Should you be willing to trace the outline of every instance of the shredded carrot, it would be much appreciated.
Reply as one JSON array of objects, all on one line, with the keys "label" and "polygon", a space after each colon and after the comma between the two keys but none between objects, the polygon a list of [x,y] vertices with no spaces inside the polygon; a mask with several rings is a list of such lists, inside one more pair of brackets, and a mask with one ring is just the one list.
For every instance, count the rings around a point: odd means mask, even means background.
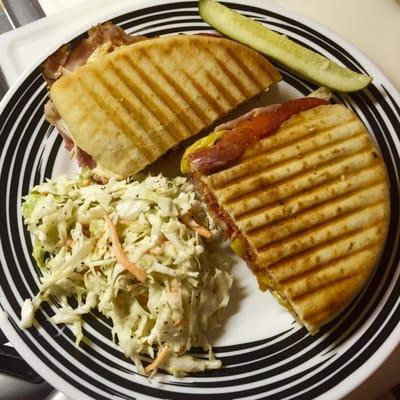
[{"label": "shredded carrot", "polygon": [[109,228],[111,235],[112,248],[118,262],[137,278],[137,281],[144,282],[147,276],[145,271],[138,265],[131,262],[123,251],[120,243],[116,229],[109,216],[105,212],[104,218]]},{"label": "shredded carrot", "polygon": [[147,374],[159,367],[159,365],[163,363],[168,356],[170,355],[171,351],[168,346],[164,346],[158,353],[158,354],[155,360],[150,364],[145,367],[145,373]]},{"label": "shredded carrot", "polygon": [[211,232],[202,226],[200,225],[195,225],[189,224],[191,225],[188,225],[193,231],[198,233],[199,235],[204,237],[207,238],[211,238],[212,234]]},{"label": "shredded carrot", "polygon": [[127,224],[134,224],[137,222],[128,220],[120,219],[118,221],[119,224],[129,225]]},{"label": "shredded carrot", "polygon": [[146,250],[145,253],[148,253],[154,255],[160,255],[161,251],[158,246],[152,246],[152,247]]},{"label": "shredded carrot", "polygon": [[197,221],[189,215],[186,214],[186,215],[182,217],[183,222],[192,230],[202,236],[206,238],[210,238],[212,237],[212,233],[204,227],[197,223]]},{"label": "shredded carrot", "polygon": [[163,236],[164,237],[159,238],[155,244],[144,252],[155,255],[159,255],[161,250],[160,247],[161,246],[165,243],[169,241]]},{"label": "shredded carrot", "polygon": [[182,325],[183,321],[183,319],[178,319],[174,321],[173,324],[175,327]]}]

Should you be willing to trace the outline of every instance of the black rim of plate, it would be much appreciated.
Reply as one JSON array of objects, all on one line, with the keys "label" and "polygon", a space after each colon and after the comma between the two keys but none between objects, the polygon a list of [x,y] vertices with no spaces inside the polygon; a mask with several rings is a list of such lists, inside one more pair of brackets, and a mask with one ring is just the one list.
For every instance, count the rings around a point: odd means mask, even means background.
[{"label": "black rim of plate", "polygon": [[[54,312],[52,306],[45,303],[35,316],[42,330],[23,331],[17,326],[23,299],[32,297],[38,290],[38,271],[30,257],[31,248],[29,235],[23,227],[20,212],[21,198],[33,186],[51,175],[57,153],[62,147],[61,139],[55,134],[43,117],[43,106],[47,99],[47,91],[40,74],[40,68],[36,68],[20,85],[12,96],[0,115],[0,186],[2,190],[0,201],[0,282],[3,295],[2,304],[9,317],[14,333],[32,354],[71,387],[91,398],[99,399],[144,397],[180,399],[214,399],[265,398],[272,399],[308,399],[320,396],[336,386],[358,369],[380,348],[400,322],[400,306],[398,298],[400,291],[399,265],[400,249],[398,245],[399,231],[399,149],[395,132],[400,132],[400,108],[384,84],[378,82],[355,94],[338,96],[335,100],[344,103],[355,111],[375,135],[386,163],[391,183],[391,220],[388,240],[379,265],[365,290],[341,316],[312,337],[296,326],[276,336],[255,342],[215,348],[224,365],[223,369],[180,379],[164,376],[163,384],[154,385],[136,374],[132,365],[111,342],[109,321],[96,314],[87,319],[85,334],[91,343],[75,347],[72,332],[47,321]],[[150,36],[195,31],[205,31],[210,29],[198,16],[197,2],[181,2],[150,7],[125,14],[112,20],[130,33],[142,33]],[[280,14],[252,6],[229,3],[232,8],[268,24],[277,30],[336,59],[354,70],[368,72],[347,50],[306,24]],[[298,79],[283,70],[284,80],[303,94],[315,87]]]}]

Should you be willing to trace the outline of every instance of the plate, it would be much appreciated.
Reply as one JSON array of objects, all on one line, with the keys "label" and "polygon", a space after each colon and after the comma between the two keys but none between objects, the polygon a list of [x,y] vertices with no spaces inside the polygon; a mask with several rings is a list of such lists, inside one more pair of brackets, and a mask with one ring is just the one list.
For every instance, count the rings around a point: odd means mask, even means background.
[{"label": "plate", "polygon": [[[233,268],[235,279],[231,302],[224,316],[221,330],[212,334],[214,349],[224,366],[220,370],[178,378],[160,374],[151,381],[136,373],[133,363],[126,359],[111,340],[109,321],[96,314],[88,315],[84,333],[91,343],[75,347],[73,335],[69,329],[54,324],[48,320],[54,313],[54,305],[44,304],[37,313],[35,329],[21,330],[18,326],[23,299],[32,297],[38,290],[40,272],[31,258],[30,238],[23,225],[20,209],[22,197],[34,185],[62,173],[70,174],[76,169],[64,150],[60,138],[43,118],[43,107],[47,99],[47,90],[38,66],[25,73],[0,105],[0,246],[0,326],[21,355],[50,383],[72,399],[225,399],[337,399],[347,394],[371,374],[400,342],[400,300],[399,191],[400,146],[398,134],[400,130],[400,96],[383,74],[355,48],[331,32],[309,20],[258,0],[233,2],[228,5],[344,65],[374,77],[373,84],[361,92],[347,95],[335,95],[334,101],[343,103],[355,111],[373,134],[386,162],[391,184],[391,219],[388,240],[379,264],[365,289],[343,313],[313,337],[308,334],[268,294],[258,291],[255,280],[238,259]],[[198,16],[196,2],[180,1],[166,4],[160,0],[148,0],[116,16],[111,19],[131,34],[160,35],[202,32],[211,30]],[[308,93],[314,86],[281,69],[284,80],[258,99],[257,105],[295,98]],[[174,164],[168,160],[153,167],[167,172],[164,166]],[[240,110],[254,106],[254,102]]]}]

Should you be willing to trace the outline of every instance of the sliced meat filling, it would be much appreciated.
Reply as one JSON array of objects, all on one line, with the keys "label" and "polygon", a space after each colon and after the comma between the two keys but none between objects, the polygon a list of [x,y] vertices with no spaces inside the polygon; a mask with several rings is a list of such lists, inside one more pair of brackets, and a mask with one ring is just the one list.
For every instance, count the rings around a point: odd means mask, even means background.
[{"label": "sliced meat filling", "polygon": [[49,87],[57,80],[64,75],[75,70],[81,66],[87,63],[91,56],[101,48],[102,54],[111,52],[120,46],[132,44],[147,39],[145,36],[135,35],[137,36],[131,36],[127,34],[119,27],[109,22],[97,25],[91,28],[88,32],[88,37],[83,39],[79,38],[76,40],[62,46],[45,61],[42,66],[42,73]]},{"label": "sliced meat filling", "polygon": [[244,247],[244,258],[250,267],[254,272],[258,270],[256,263],[256,255],[252,250],[248,242],[227,212],[220,206],[215,196],[207,185],[203,180],[201,174],[195,172],[191,175],[191,179],[196,191],[205,202],[206,203],[211,214],[223,229],[226,238],[232,241],[239,239],[242,243]]},{"label": "sliced meat filling", "polygon": [[233,242],[238,239],[240,242],[243,254],[241,256],[246,262],[248,266],[257,278],[259,288],[263,291],[270,290],[272,294],[280,304],[290,312],[296,320],[299,320],[291,305],[288,300],[284,298],[278,290],[277,284],[265,269],[261,270],[257,262],[257,256],[246,238],[241,232],[232,219],[218,203],[218,202],[214,195],[206,183],[204,183],[200,174],[195,173],[190,176],[197,192],[208,206],[209,211],[219,225],[224,229],[225,237]]},{"label": "sliced meat filling", "polygon": [[271,109],[261,112],[234,125],[232,129],[227,132],[211,147],[207,147],[201,148],[193,152],[189,157],[191,161],[191,167],[203,174],[209,174],[217,172],[235,163],[244,153],[247,147],[251,146],[264,137],[272,133],[279,128],[281,124],[292,116],[308,109],[321,105],[328,104],[328,101],[320,98],[306,97],[284,103]]},{"label": "sliced meat filling", "polygon": [[[92,61],[97,57],[114,51],[116,48],[148,39],[144,36],[131,36],[126,33],[119,27],[109,22],[104,24],[100,24],[91,28],[88,33],[88,37],[83,39],[78,39],[68,44],[63,45],[44,62],[42,66],[42,74],[49,87],[57,80],[63,76]],[[65,148],[69,151],[72,156],[75,156],[80,167],[88,167],[92,169],[96,167],[96,163],[89,154],[76,146],[70,133],[66,125],[50,100],[46,103],[44,112],[46,120],[56,127],[63,139]]]}]

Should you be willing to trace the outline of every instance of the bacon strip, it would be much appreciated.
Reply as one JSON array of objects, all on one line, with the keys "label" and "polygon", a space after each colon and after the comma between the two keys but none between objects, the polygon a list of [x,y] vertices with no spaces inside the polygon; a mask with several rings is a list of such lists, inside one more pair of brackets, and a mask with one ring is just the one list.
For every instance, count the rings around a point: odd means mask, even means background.
[{"label": "bacon strip", "polygon": [[282,123],[294,115],[311,108],[322,105],[328,104],[328,101],[318,98],[306,97],[284,103],[271,111],[265,112],[257,115],[250,120],[246,120],[238,124],[228,132],[211,147],[201,148],[195,151],[189,156],[192,166],[199,172],[203,174],[210,174],[218,171],[237,161],[243,154],[247,147],[255,143],[264,137],[278,129]]}]

